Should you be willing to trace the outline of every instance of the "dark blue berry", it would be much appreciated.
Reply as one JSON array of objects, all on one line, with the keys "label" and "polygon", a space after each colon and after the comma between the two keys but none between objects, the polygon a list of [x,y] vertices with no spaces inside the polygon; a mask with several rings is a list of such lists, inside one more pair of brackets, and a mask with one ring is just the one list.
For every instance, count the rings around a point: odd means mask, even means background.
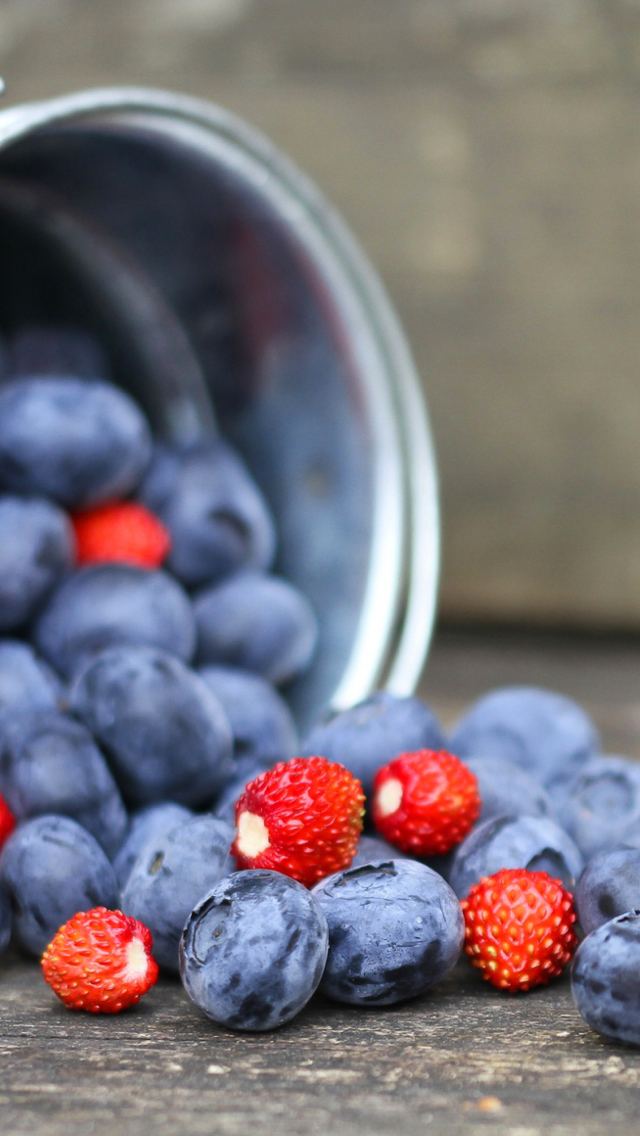
[{"label": "dark blue berry", "polygon": [[223,706],[232,730],[235,759],[247,758],[268,767],[282,760],[288,760],[296,755],[298,747],[297,731],[289,708],[273,686],[260,676],[234,668],[209,666],[199,669],[200,676]]},{"label": "dark blue berry", "polygon": [[522,815],[555,817],[554,810],[549,796],[538,781],[528,773],[511,763],[498,758],[467,757],[464,764],[476,775],[482,806],[479,821],[483,821],[495,816],[518,816]]},{"label": "dark blue berry", "polygon": [[289,681],[307,668],[315,650],[318,632],[316,618],[308,602],[294,586],[283,579],[247,570],[200,593],[194,603],[197,632],[197,659],[200,664],[222,664],[254,672],[276,685]]},{"label": "dark blue berry", "polygon": [[640,911],[629,911],[600,926],[588,935],[579,946],[574,958],[571,971],[571,991],[578,1011],[592,1029],[605,1036],[630,1045],[640,1046]]},{"label": "dark blue berry", "polygon": [[537,779],[546,789],[572,779],[587,759],[600,751],[598,734],[588,715],[577,703],[559,694],[532,687],[508,687],[493,691],[479,699],[461,721],[451,735],[449,746],[452,752],[463,759],[473,756],[498,758],[514,763]]},{"label": "dark blue berry", "polygon": [[0,631],[15,629],[29,620],[54,587],[71,568],[74,560],[74,544],[72,528],[67,516],[59,507],[44,499],[32,497],[27,498],[5,495],[0,497]]},{"label": "dark blue berry", "polygon": [[558,796],[558,817],[587,860],[597,852],[626,842],[627,833],[631,834],[640,827],[640,767],[638,763],[623,757],[608,756],[591,758],[582,768],[571,783]]},{"label": "dark blue berry", "polygon": [[354,868],[366,864],[370,864],[376,861],[406,858],[404,854],[380,837],[365,834],[360,837],[355,855],[349,867]]},{"label": "dark blue berry", "polygon": [[34,710],[55,710],[59,706],[62,699],[62,687],[59,679],[44,661],[39,660],[31,646],[16,640],[0,640],[0,744],[12,719],[18,722],[25,713]]},{"label": "dark blue berry", "polygon": [[184,806],[171,802],[163,802],[140,809],[131,815],[128,833],[124,841],[113,859],[113,865],[120,890],[124,886],[134,864],[148,843],[162,838],[174,828],[192,817],[192,812]]},{"label": "dark blue berry", "polygon": [[314,895],[296,881],[276,872],[251,870],[231,874],[198,903],[187,921],[180,944],[180,974],[189,998],[211,1019],[232,1029],[264,1031],[283,1025],[299,1012],[315,992],[322,976],[328,949],[328,935],[326,919]]},{"label": "dark blue berry", "polygon": [[170,800],[192,807],[203,806],[211,802],[227,777],[231,759],[231,732],[222,708],[201,679],[178,659],[164,652],[145,647],[115,647],[101,653],[79,671],[70,693],[71,709],[82,719],[104,748],[126,802],[134,807]]},{"label": "dark blue berry", "polygon": [[215,815],[224,819],[235,825],[235,804],[243,793],[248,783],[252,781],[269,767],[262,763],[258,763],[251,757],[241,759],[234,765],[233,776],[223,787],[215,802],[214,809]]},{"label": "dark blue berry", "polygon": [[328,760],[344,764],[362,783],[365,793],[370,796],[375,775],[378,769],[403,752],[412,752],[424,749],[441,750],[445,745],[444,735],[434,713],[416,697],[398,697],[386,692],[378,692],[350,709],[335,714],[327,723],[320,723],[307,734],[302,743],[301,752],[304,756],[323,756]]},{"label": "dark blue berry", "polygon": [[193,587],[216,583],[243,568],[268,569],[272,564],[275,548],[275,528],[265,501],[240,458],[225,440],[219,439],[180,450],[158,447],[152,464],[139,493],[140,498],[163,522],[171,533],[172,545],[167,564],[171,571],[188,586]]},{"label": "dark blue berry", "polygon": [[101,905],[111,909],[117,906],[117,883],[113,869],[103,850],[94,838],[75,821],[67,817],[45,815],[25,822],[17,828],[4,845],[0,859],[0,877],[10,892],[17,940],[26,951],[39,957],[60,927],[76,913]]},{"label": "dark blue berry", "polygon": [[152,932],[154,957],[160,966],[169,971],[178,972],[178,946],[185,922],[198,901],[234,870],[235,866],[230,850],[234,834],[233,828],[223,820],[212,816],[199,816],[186,821],[153,840],[148,840],[130,872],[121,895],[121,910],[142,922]]},{"label": "dark blue berry", "polygon": [[11,939],[12,929],[12,917],[10,897],[10,893],[4,884],[0,881],[0,956],[4,953],[8,947]]},{"label": "dark blue berry", "polygon": [[125,392],[108,383],[71,377],[36,376],[7,382],[0,389],[0,485],[11,492],[46,496],[69,508],[81,508],[126,495],[136,487],[150,460],[151,442],[149,428],[141,411]]},{"label": "dark blue berry", "polygon": [[464,921],[458,900],[444,879],[425,865],[408,858],[370,863],[335,874],[318,884],[313,891],[327,919],[329,930],[329,955],[320,988],[322,993],[338,1001],[363,1006],[390,1005],[421,994],[440,980],[455,964],[461,952],[464,936]]},{"label": "dark blue berry", "polygon": [[23,717],[21,724],[0,755],[0,788],[7,803],[18,820],[51,813],[72,817],[96,839],[110,858],[118,850],[127,832],[128,816],[118,789],[105,761],[92,736],[82,724],[63,714],[50,711],[33,711]]},{"label": "dark blue berry", "polygon": [[472,885],[485,876],[489,876],[504,868],[523,868],[535,871],[546,871],[554,878],[559,878],[567,889],[572,890],[583,866],[582,856],[568,834],[551,818],[531,816],[509,817],[503,816],[489,819],[478,826],[461,842],[454,855],[448,877],[452,887],[460,898],[466,897]]},{"label": "dark blue berry", "polygon": [[33,633],[34,641],[42,653],[60,673],[70,676],[78,666],[103,649],[115,645],[146,645],[167,651],[186,661],[191,658],[195,643],[195,628],[192,605],[182,587],[166,573],[118,564],[104,564],[84,568],[72,575],[55,591],[36,624]]},{"label": "dark blue berry", "polygon": [[640,850],[628,848],[614,848],[597,852],[588,862],[578,881],[575,893],[575,906],[582,929],[587,934],[611,919],[628,911],[640,907]]}]

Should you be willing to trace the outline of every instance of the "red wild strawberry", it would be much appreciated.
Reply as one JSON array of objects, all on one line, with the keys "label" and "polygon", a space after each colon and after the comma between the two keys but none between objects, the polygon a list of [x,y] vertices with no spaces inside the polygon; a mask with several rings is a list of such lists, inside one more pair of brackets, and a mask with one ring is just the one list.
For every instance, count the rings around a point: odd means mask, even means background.
[{"label": "red wild strawberry", "polygon": [[135,1004],[157,981],[158,965],[151,956],[152,938],[150,931],[141,923],[119,911],[110,911],[103,907],[96,907],[87,912],[78,913],[62,926],[44,952],[41,962],[45,980],[69,1009],[113,1014]]},{"label": "red wild strawberry", "polygon": [[471,888],[468,896],[461,904],[465,921],[465,951],[484,978],[494,985],[510,992],[529,989],[558,976],[575,951],[578,939],[572,928],[576,918],[571,894],[546,872],[515,868],[502,870],[481,880]]},{"label": "red wild strawberry", "polygon": [[279,763],[249,783],[236,805],[236,838],[232,848],[238,868],[259,868],[276,870],[310,887],[328,875],[348,867],[354,857],[363,822],[364,796],[360,782],[343,766],[318,755]]},{"label": "red wild strawberry", "polygon": [[443,854],[459,843],[470,830],[479,814],[481,805],[475,776],[457,757],[444,751],[424,750],[401,754],[379,770],[373,782],[372,817],[378,830],[388,841],[404,852],[420,856]]},{"label": "red wild strawberry", "polygon": [[122,501],[98,506],[92,509],[74,514],[71,518],[76,538],[77,560],[80,565],[108,562],[128,563],[143,568],[154,569],[160,566],[170,551],[171,541],[167,530],[157,517],[143,506],[134,502]]},{"label": "red wild strawberry", "polygon": [[0,794],[0,848],[1,848],[16,826],[16,821],[14,816],[9,807]]}]

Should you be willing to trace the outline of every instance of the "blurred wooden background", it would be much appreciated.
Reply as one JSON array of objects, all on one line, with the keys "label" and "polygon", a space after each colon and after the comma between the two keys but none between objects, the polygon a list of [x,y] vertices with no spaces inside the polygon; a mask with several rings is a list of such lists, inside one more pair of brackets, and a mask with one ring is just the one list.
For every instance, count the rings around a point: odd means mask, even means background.
[{"label": "blurred wooden background", "polygon": [[439,455],[444,519],[443,615],[460,620],[498,620],[638,629],[640,623],[640,0],[99,0],[0,0],[0,67],[11,103],[91,86],[127,83],[175,88],[220,102],[263,130],[308,172],[343,213],[386,282],[410,338],[427,393]]}]

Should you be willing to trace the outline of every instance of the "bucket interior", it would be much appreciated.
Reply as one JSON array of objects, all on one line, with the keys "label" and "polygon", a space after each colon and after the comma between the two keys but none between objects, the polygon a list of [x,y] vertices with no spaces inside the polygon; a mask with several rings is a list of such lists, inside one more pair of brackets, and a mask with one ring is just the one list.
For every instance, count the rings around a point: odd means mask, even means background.
[{"label": "bucket interior", "polygon": [[98,116],[41,125],[0,149],[0,332],[9,333],[28,321],[81,324],[99,333],[116,378],[141,401],[158,435],[180,439],[219,427],[239,449],[273,509],[280,537],[276,570],[291,579],[311,600],[320,621],[320,649],[311,670],[286,692],[303,729],[328,706],[352,660],[355,641],[362,635],[364,606],[371,608],[371,579],[376,525],[380,531],[381,485],[388,519],[388,564],[378,564],[378,626],[370,629],[380,659],[370,659],[365,689],[383,664],[383,648],[392,634],[402,584],[398,568],[402,527],[398,445],[392,416],[376,405],[366,364],[374,348],[352,323],[329,279],[296,231],[294,202],[276,200],[229,161],[220,161],[198,146],[141,118]]}]

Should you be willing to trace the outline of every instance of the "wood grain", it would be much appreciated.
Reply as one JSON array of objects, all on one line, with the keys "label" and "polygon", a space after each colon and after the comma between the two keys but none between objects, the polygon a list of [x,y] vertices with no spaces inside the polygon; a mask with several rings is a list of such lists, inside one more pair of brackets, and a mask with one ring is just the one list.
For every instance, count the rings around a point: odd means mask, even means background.
[{"label": "wood grain", "polygon": [[65,1010],[45,986],[36,965],[14,960],[3,967],[0,991],[2,1083],[0,1089],[0,1120],[5,1136],[29,1132],[39,1136],[67,1136],[71,1129],[107,1136],[132,1136],[144,1130],[163,1136],[180,1132],[241,1136],[250,1131],[302,1136],[432,1132],[449,1134],[491,1132],[527,1135],[637,1131],[637,1101],[640,1088],[640,1052],[615,1046],[590,1032],[573,1006],[567,979],[522,996],[504,996],[487,987],[464,963],[437,990],[395,1009],[360,1011],[316,999],[287,1027],[271,1035],[235,1035],[211,1024],[187,1001],[179,982],[162,981],[136,1009],[118,1017],[99,1019]]}]

